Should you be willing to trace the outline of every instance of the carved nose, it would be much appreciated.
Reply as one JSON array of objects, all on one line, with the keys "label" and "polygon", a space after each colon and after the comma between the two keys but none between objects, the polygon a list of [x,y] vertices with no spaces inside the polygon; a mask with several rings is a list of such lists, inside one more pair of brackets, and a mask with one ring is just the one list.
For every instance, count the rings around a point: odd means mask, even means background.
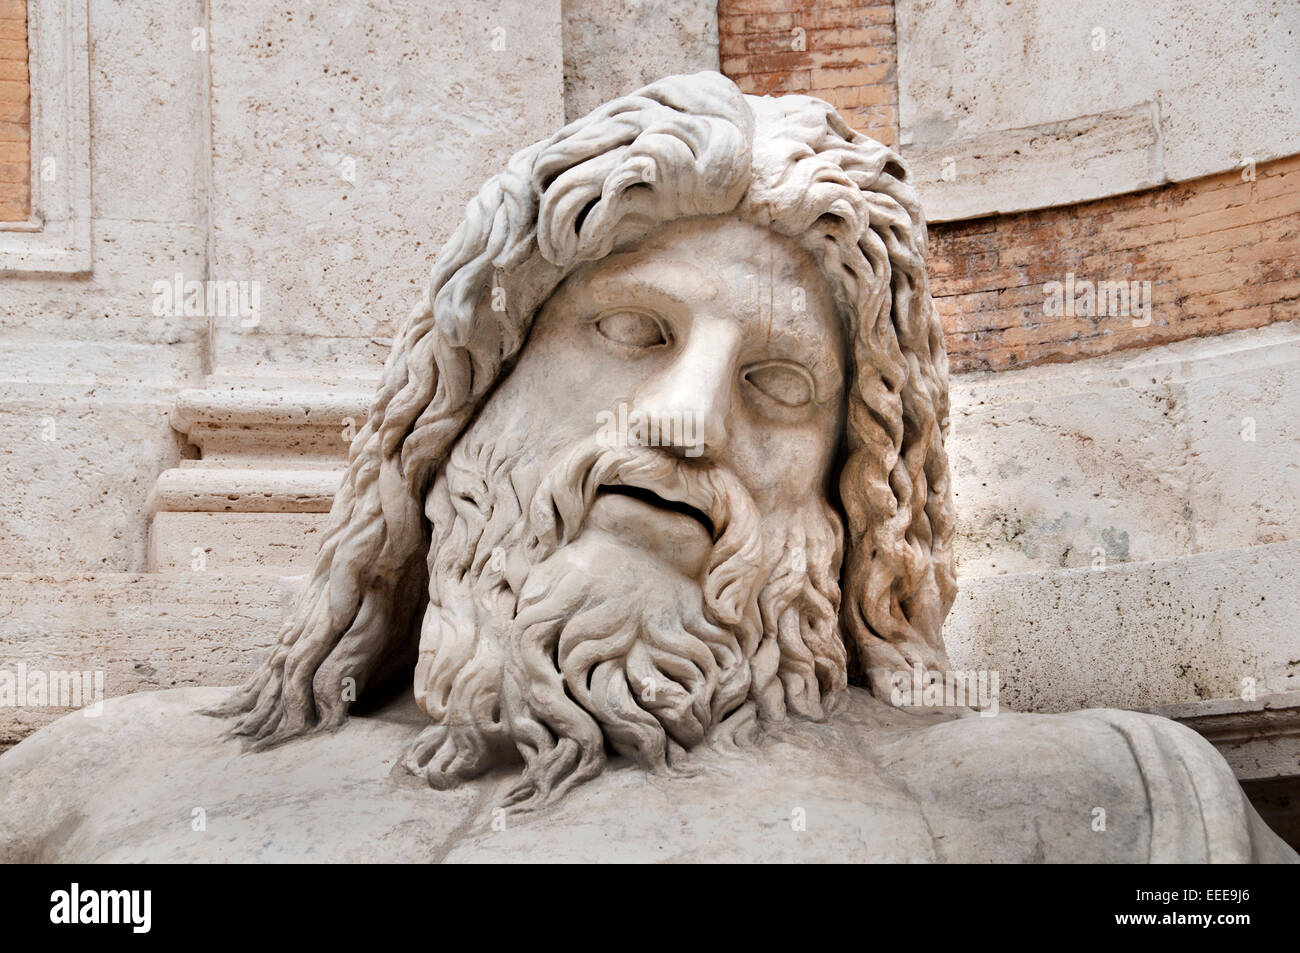
[{"label": "carved nose", "polygon": [[658,446],[692,457],[716,453],[726,447],[732,395],[737,334],[733,329],[718,329],[714,333],[693,335],[671,366],[649,382],[637,401],[637,409],[649,424]]}]

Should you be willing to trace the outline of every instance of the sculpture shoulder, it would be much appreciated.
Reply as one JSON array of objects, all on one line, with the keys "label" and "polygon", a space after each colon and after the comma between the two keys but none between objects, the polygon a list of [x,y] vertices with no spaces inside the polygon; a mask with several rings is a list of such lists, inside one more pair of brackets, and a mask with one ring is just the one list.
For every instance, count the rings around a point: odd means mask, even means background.
[{"label": "sculpture shoulder", "polygon": [[246,752],[240,742],[225,736],[229,723],[200,713],[224,698],[229,689],[189,688],[127,696],[107,701],[101,716],[67,715],[0,756],[0,861],[124,862],[301,861],[426,861],[440,858],[483,794],[474,788],[444,793],[393,779],[392,767],[420,727],[401,717],[352,718],[340,732],[313,734],[264,752]]},{"label": "sculpture shoulder", "polygon": [[655,776],[621,760],[556,803],[527,814],[499,807],[519,768],[513,765],[452,791],[434,791],[392,767],[423,724],[398,717],[353,717],[336,733],[310,736],[265,752],[247,752],[223,735],[226,724],[197,713],[222,698],[221,691],[188,689],[115,699],[99,718],[65,717],[0,757],[0,859],[83,861],[355,860],[364,861],[616,861],[935,860],[923,816],[912,795],[875,771],[870,753],[880,721],[848,714],[823,724],[795,723],[754,748],[700,751],[672,776]]},{"label": "sculpture shoulder", "polygon": [[1192,732],[1161,719],[1121,712],[955,718],[901,713],[853,689],[844,708],[826,723],[791,722],[752,748],[694,752],[675,776],[657,777],[621,761],[545,809],[526,815],[498,808],[518,769],[509,767],[453,791],[435,791],[392,768],[424,722],[396,711],[351,719],[336,733],[314,735],[256,754],[224,736],[226,723],[198,713],[224,696],[222,689],[185,689],[117,698],[96,719],[73,713],[0,756],[0,860],[127,861],[299,860],[412,861],[550,860],[555,861],[793,861],[1104,860],[1191,859],[1196,850],[1210,859],[1295,858],[1255,817],[1221,758]]},{"label": "sculpture shoulder", "polygon": [[92,806],[97,795],[111,787],[118,776],[137,764],[165,765],[184,751],[218,742],[224,726],[199,711],[223,698],[229,690],[218,688],[188,688],[128,695],[106,701],[99,708],[72,712],[33,734],[0,756],[0,862],[37,861],[51,858]]},{"label": "sculpture shoulder", "polygon": [[1252,860],[1295,860],[1295,854],[1263,824],[1245,797],[1227,764],[1210,743],[1186,727],[1161,717],[1118,710],[1098,709],[1055,715],[1000,714],[992,717],[968,717],[919,731],[883,751],[882,769],[898,773],[927,805],[931,823],[949,846],[949,859],[1069,862],[1248,862]]}]

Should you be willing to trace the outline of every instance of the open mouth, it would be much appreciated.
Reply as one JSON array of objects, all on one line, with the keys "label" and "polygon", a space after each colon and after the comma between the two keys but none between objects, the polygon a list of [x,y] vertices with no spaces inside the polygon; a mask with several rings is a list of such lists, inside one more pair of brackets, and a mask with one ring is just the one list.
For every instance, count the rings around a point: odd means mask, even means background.
[{"label": "open mouth", "polygon": [[621,484],[604,484],[598,488],[597,495],[604,493],[626,496],[658,508],[682,514],[699,522],[705,529],[711,539],[715,539],[715,528],[711,519],[702,511],[686,503],[667,499],[646,488]]}]

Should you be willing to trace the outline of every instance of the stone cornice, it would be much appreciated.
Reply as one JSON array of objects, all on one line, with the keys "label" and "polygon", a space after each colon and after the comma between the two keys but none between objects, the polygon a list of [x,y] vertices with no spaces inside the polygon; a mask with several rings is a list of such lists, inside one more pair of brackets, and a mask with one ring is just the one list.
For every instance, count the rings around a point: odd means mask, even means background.
[{"label": "stone cornice", "polygon": [[372,391],[334,391],[299,389],[273,390],[257,387],[232,387],[188,389],[178,395],[171,419],[172,428],[188,435],[198,428],[311,426],[342,427],[348,417],[365,419]]},{"label": "stone cornice", "polygon": [[1173,719],[1191,728],[1211,742],[1227,760],[1241,781],[1300,776],[1300,692],[1285,692],[1260,696],[1254,701],[1226,699],[1154,707],[1146,710]]},{"label": "stone cornice", "polygon": [[194,512],[328,513],[342,474],[342,469],[325,468],[287,469],[222,467],[194,465],[170,469],[160,475],[152,496],[151,512]]}]

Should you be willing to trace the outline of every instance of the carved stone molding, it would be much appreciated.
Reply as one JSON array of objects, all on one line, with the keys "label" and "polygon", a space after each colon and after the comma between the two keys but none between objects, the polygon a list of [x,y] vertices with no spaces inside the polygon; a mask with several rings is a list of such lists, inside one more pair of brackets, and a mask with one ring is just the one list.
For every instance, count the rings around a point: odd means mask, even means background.
[{"label": "carved stone molding", "polygon": [[0,223],[0,272],[82,273],[91,270],[91,194],[87,0],[50,1],[29,3],[31,127],[31,211],[27,221]]},{"label": "carved stone molding", "polygon": [[161,473],[151,495],[149,565],[156,572],[197,567],[222,571],[254,570],[303,571],[310,563],[341,475],[350,438],[364,422],[370,394],[352,390],[327,389],[301,381],[281,384],[239,381],[184,391],[177,398],[170,423],[198,449],[198,457]]},{"label": "carved stone molding", "polygon": [[1237,777],[1243,781],[1290,777],[1300,778],[1300,691],[1263,695],[1253,701],[1234,699],[1211,700],[1150,708],[1150,712],[1174,719],[1191,728],[1213,743],[1232,767]]}]

